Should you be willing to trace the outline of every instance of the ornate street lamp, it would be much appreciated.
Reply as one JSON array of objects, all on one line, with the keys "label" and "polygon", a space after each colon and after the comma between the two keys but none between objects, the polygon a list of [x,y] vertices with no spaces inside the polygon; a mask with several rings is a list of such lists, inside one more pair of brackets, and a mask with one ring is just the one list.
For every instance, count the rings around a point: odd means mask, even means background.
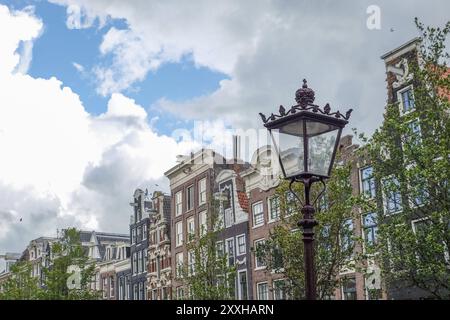
[{"label": "ornate street lamp", "polygon": [[[316,288],[314,262],[314,226],[318,224],[314,217],[315,210],[314,205],[325,190],[326,186],[324,180],[330,177],[342,130],[348,122],[352,109],[348,110],[344,116],[339,111],[331,113],[329,104],[324,105],[323,111],[318,105],[313,104],[315,97],[314,91],[307,86],[307,81],[303,79],[303,87],[297,90],[295,99],[297,103],[288,110],[280,106],[278,115],[272,114],[268,117],[261,113],[260,114],[265,126],[269,131],[278,157],[281,169],[285,179],[290,180],[289,189],[302,205],[301,212],[304,218],[297,223],[303,228],[303,232],[306,290],[306,299],[311,300],[316,300]],[[310,194],[311,185],[316,182],[321,182],[324,188],[311,205]],[[302,201],[292,188],[293,182],[300,182],[304,184],[305,202]]]}]

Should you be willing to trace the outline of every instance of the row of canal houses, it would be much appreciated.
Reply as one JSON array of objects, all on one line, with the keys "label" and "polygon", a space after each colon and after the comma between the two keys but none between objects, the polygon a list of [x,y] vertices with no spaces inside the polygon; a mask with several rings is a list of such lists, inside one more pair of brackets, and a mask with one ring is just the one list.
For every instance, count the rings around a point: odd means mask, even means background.
[{"label": "row of canal houses", "polygon": [[[238,266],[235,281],[235,298],[243,300],[289,299],[283,288],[284,276],[266,269],[264,263],[255,257],[254,249],[268,239],[270,231],[279,221],[280,204],[275,194],[279,174],[278,163],[271,148],[267,146],[257,149],[248,163],[240,160],[240,138],[234,137],[233,157],[228,159],[213,150],[204,149],[186,156],[179,156],[177,164],[164,173],[170,184],[170,195],[159,191],[150,193],[146,190],[136,189],[132,197],[128,235],[85,231],[81,231],[81,241],[90,258],[96,262],[96,275],[92,283],[92,289],[102,290],[103,299],[132,300],[185,299],[190,295],[176,277],[179,265],[193,265],[193,254],[187,248],[192,235],[199,235],[213,226],[208,225],[208,217],[215,209],[212,199],[219,200],[219,212],[224,223],[217,244],[217,250],[228,254],[230,264]],[[405,66],[407,59],[416,59],[420,39],[414,39],[381,57],[385,61],[389,103],[398,103],[400,110],[408,110],[414,107],[410,74]],[[373,264],[370,278],[354,270],[344,270],[339,276],[346,277],[345,285],[337,289],[332,299],[382,299],[387,297],[381,287],[380,270]],[[340,141],[340,160],[351,165],[351,183],[354,194],[363,193],[374,197],[375,185],[370,164],[355,156],[358,146],[353,144],[351,136],[343,136]],[[51,261],[51,244],[58,239],[42,237],[32,241],[22,255],[11,253],[4,255],[8,266],[17,259],[27,259],[33,263],[33,275],[41,277],[41,267]],[[356,236],[371,237],[368,241],[376,241],[376,225],[366,223],[364,217],[371,213],[361,212],[361,219],[349,219],[347,224]],[[9,275],[7,271],[0,274],[0,282]],[[356,246],[355,250],[365,250]]]}]

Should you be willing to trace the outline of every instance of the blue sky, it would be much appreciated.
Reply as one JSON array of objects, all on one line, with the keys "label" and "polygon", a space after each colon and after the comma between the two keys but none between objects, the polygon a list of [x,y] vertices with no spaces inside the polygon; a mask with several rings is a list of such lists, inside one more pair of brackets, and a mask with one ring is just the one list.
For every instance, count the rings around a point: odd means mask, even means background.
[{"label": "blue sky", "polygon": [[[0,0],[0,4],[7,4],[11,9],[20,10],[29,5],[34,6],[35,15],[44,22],[44,30],[40,37],[34,42],[32,63],[28,72],[31,76],[47,78],[56,77],[78,94],[87,111],[93,115],[97,115],[106,111],[109,96],[102,96],[96,92],[95,78],[88,74],[89,70],[99,64],[107,64],[111,62],[111,55],[101,56],[99,49],[103,37],[109,28],[126,29],[128,25],[124,19],[117,19],[109,20],[106,25],[100,28],[97,21],[93,27],[84,29],[69,29],[66,25],[66,8],[46,1]],[[212,93],[218,89],[220,80],[228,78],[225,74],[202,67],[196,66],[190,55],[185,55],[179,63],[166,62],[156,71],[149,71],[145,79],[125,90],[124,94],[133,99],[147,110],[149,121],[154,117],[158,117],[158,121],[153,124],[156,131],[161,134],[170,135],[175,128],[184,127],[191,129],[193,121],[185,120],[152,107],[155,102],[162,98],[177,102]],[[82,73],[77,71],[72,63],[76,63],[83,66],[86,72]]]}]

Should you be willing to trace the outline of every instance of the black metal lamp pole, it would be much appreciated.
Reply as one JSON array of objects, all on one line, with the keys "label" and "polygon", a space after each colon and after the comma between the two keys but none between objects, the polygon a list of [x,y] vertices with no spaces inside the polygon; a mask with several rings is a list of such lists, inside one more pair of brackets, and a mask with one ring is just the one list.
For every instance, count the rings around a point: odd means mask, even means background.
[{"label": "black metal lamp pole", "polygon": [[[318,224],[314,216],[315,210],[314,205],[323,193],[326,187],[324,180],[328,179],[331,173],[342,130],[348,122],[352,109],[348,110],[345,115],[338,112],[332,112],[329,104],[324,105],[323,111],[318,105],[313,104],[315,97],[314,91],[307,86],[307,82],[303,79],[303,86],[296,93],[296,99],[297,104],[286,110],[283,106],[279,106],[279,114],[272,114],[268,117],[261,113],[260,114],[265,126],[269,131],[278,157],[281,169],[285,179],[290,180],[289,189],[302,205],[302,218],[298,224],[303,230],[306,299],[315,300],[317,296],[316,289],[316,279],[314,257],[314,227]],[[311,187],[314,182],[321,182],[323,186],[322,190],[312,203],[310,198]],[[304,186],[304,203],[291,187],[294,182],[301,182]]]}]

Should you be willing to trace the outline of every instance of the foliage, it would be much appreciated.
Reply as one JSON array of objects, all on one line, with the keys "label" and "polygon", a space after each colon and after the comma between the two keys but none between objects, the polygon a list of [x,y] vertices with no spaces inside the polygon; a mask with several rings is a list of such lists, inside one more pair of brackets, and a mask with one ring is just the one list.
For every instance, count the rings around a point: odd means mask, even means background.
[{"label": "foliage", "polygon": [[[23,300],[30,299],[59,300],[75,300],[98,299],[99,293],[90,289],[90,283],[93,276],[95,267],[94,263],[89,261],[86,253],[81,245],[79,232],[75,228],[70,228],[63,231],[63,235],[58,241],[53,243],[51,247],[51,257],[45,257],[49,263],[46,265],[41,265],[42,271],[42,277],[41,282],[37,277],[32,275],[32,270],[33,264],[27,261],[21,261],[12,266],[11,271],[12,275],[6,282],[0,295],[0,299],[19,299]],[[79,285],[69,289],[68,282],[69,278],[79,281]],[[79,277],[74,271],[68,272],[70,267],[80,270]]]},{"label": "foliage", "polygon": [[13,265],[10,270],[11,275],[2,285],[2,289],[0,292],[0,300],[36,300],[40,298],[42,294],[42,292],[39,286],[38,279],[32,275],[32,265],[28,262],[24,261],[20,261]]},{"label": "foliage", "polygon": [[[223,220],[217,200],[213,200],[208,211],[208,225],[211,227],[206,230],[202,229],[198,236],[190,236],[187,246],[188,256],[188,263],[182,266],[178,266],[175,273],[178,277],[178,280],[182,282],[187,294],[191,299],[202,300],[218,300],[235,299],[235,286],[236,268],[234,264],[229,264],[228,256],[224,250],[218,250],[217,243],[221,238],[223,230]],[[193,256],[193,263],[189,264],[189,255]]]},{"label": "foliage", "polygon": [[416,24],[421,34],[422,41],[418,51],[418,59],[409,59],[409,69],[414,76],[412,81],[413,89],[414,108],[408,113],[402,112],[400,102],[387,105],[382,126],[368,141],[365,151],[373,165],[377,189],[376,205],[378,212],[378,243],[371,251],[375,255],[382,270],[382,277],[389,289],[418,288],[425,292],[424,297],[443,298],[450,298],[450,266],[448,255],[450,244],[450,209],[448,180],[450,176],[450,128],[449,113],[450,74],[447,64],[449,55],[445,48],[445,42],[450,29],[450,22],[443,28],[426,27],[416,19]]},{"label": "foliage", "polygon": [[[315,262],[318,299],[326,299],[334,295],[334,290],[340,285],[339,272],[348,268],[358,268],[359,253],[355,250],[360,240],[354,233],[352,220],[356,218],[354,207],[362,200],[357,196],[352,195],[352,188],[350,182],[350,166],[336,166],[331,177],[327,183],[327,190],[325,195],[320,197],[318,202],[315,216],[319,224],[315,228]],[[293,198],[287,181],[283,181],[277,189],[275,195],[280,201],[280,221],[271,231],[269,239],[255,249],[257,257],[265,263],[267,272],[273,272],[283,274],[286,280],[284,288],[289,296],[294,299],[303,299],[305,295],[304,283],[305,279],[302,234],[296,225],[301,219],[300,206],[299,202]],[[311,198],[315,200],[321,191],[321,184],[315,184],[312,189]],[[297,184],[293,189],[303,200],[303,185]]]}]

